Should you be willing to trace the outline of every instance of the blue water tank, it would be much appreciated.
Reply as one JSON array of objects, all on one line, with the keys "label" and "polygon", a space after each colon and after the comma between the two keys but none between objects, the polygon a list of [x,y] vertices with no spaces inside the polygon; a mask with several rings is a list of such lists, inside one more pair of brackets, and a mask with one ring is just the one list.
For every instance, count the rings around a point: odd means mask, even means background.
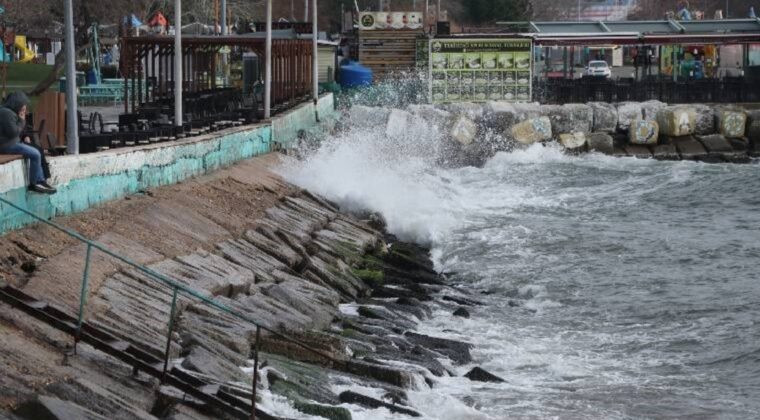
[{"label": "blue water tank", "polygon": [[341,87],[346,88],[365,86],[371,85],[373,80],[373,75],[371,70],[357,62],[351,61],[346,61],[340,68],[340,83]]}]

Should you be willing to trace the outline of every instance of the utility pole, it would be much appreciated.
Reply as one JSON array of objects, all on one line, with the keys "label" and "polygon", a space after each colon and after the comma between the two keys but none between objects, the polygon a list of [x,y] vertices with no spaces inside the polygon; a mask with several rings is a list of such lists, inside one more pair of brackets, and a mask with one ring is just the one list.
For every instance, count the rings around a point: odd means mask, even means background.
[{"label": "utility pole", "polygon": [[293,22],[295,22],[296,18],[295,17],[295,0],[290,0],[290,20]]},{"label": "utility pole", "polygon": [[577,9],[577,19],[580,23],[581,19],[581,0],[578,0]]},{"label": "utility pole", "polygon": [[227,0],[221,0],[221,31],[222,35],[227,35]]},{"label": "utility pole", "polygon": [[65,36],[66,58],[66,94],[67,116],[67,150],[68,154],[75,155],[79,154],[78,119],[78,110],[76,94],[76,79],[75,56],[76,52],[74,35],[73,6],[73,0],[65,0]]},{"label": "utility pole", "polygon": [[182,13],[181,4],[181,0],[175,0],[175,27],[174,50],[174,81],[175,99],[174,97],[175,113],[174,117],[175,123],[175,128],[177,131],[177,137],[184,137],[183,130],[183,55],[181,33],[182,28],[181,17]]},{"label": "utility pole", "polygon": [[272,74],[272,0],[266,0],[266,30],[265,53],[265,82],[264,105],[264,118],[267,120],[271,118],[271,96]]},{"label": "utility pole", "polygon": [[312,57],[313,100],[315,105],[317,105],[319,96],[319,71],[318,62],[319,64],[318,55],[318,13],[317,0],[312,0],[312,29],[313,33],[312,40],[312,49],[313,47]]},{"label": "utility pole", "polygon": [[304,0],[304,22],[308,22],[309,20],[309,1],[311,0]]}]

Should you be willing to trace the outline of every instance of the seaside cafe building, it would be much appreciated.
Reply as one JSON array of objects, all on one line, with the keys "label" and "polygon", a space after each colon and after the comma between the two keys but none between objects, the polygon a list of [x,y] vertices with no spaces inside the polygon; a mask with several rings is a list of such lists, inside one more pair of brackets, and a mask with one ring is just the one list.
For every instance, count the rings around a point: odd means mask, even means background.
[{"label": "seaside cafe building", "polygon": [[[648,78],[671,78],[675,81],[739,77],[760,83],[760,19],[705,20],[679,21],[670,19],[657,21],[581,22],[499,22],[496,33],[517,34],[532,38],[534,47],[534,72],[535,77],[579,79],[590,60],[606,60],[613,71],[613,77]],[[465,34],[469,37],[477,34]]]}]

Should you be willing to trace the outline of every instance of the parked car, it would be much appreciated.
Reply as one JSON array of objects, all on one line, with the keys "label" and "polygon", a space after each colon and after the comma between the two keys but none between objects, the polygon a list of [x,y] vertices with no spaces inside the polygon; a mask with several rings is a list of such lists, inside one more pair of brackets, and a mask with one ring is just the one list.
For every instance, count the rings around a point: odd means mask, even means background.
[{"label": "parked car", "polygon": [[585,69],[583,75],[585,77],[610,78],[612,73],[610,68],[607,62],[599,60],[600,61],[590,61],[588,65]]}]

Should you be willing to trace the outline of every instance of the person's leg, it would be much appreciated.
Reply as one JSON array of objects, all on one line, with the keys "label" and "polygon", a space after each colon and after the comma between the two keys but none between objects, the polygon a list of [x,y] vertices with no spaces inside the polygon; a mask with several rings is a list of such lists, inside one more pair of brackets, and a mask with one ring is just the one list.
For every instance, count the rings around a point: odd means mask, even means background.
[{"label": "person's leg", "polygon": [[5,147],[0,150],[0,154],[19,154],[23,156],[27,159],[29,159],[29,169],[30,173],[29,175],[30,179],[29,180],[31,185],[35,185],[45,181],[45,180],[41,164],[41,155],[38,150],[29,145],[23,143],[19,143],[14,145]]},{"label": "person's leg", "polygon": [[48,162],[47,161],[46,156],[42,147],[34,143],[29,144],[34,148],[40,153],[41,159],[41,166],[43,173],[44,179],[46,180],[51,178],[51,175]]}]

